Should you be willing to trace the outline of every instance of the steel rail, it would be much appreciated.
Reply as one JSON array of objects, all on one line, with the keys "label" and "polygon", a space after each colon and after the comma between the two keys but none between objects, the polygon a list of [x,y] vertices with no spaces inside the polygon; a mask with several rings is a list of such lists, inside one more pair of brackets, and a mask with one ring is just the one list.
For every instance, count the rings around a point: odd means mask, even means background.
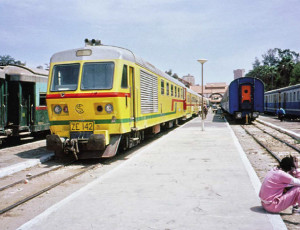
[{"label": "steel rail", "polygon": [[276,155],[278,154],[276,154],[266,146],[260,141],[252,134],[243,126],[241,126],[246,132],[246,133],[252,137],[253,137],[254,140],[265,149],[266,149],[266,151],[270,153],[278,162],[279,164],[281,160],[281,158]]},{"label": "steel rail", "polygon": [[294,139],[297,141],[299,141],[299,138],[295,137],[295,135],[293,135],[290,133],[281,129],[282,128],[277,128],[272,126],[272,125],[258,119],[255,121],[261,124],[269,127],[275,130],[285,134]]},{"label": "steel rail", "polygon": [[41,176],[47,174],[51,172],[59,169],[68,165],[72,164],[74,161],[70,162],[69,162],[63,165],[61,165],[49,170],[32,176],[28,177],[25,179],[20,180],[5,186],[1,187],[0,190],[1,191],[2,191],[9,188],[21,183],[24,183],[26,179],[27,180],[30,180]]},{"label": "steel rail", "polygon": [[[285,144],[291,148],[295,150],[300,153],[300,148],[297,147],[289,143],[284,140],[280,139],[280,138],[273,135],[274,134],[269,133],[261,128],[254,124],[254,126],[265,133],[269,135],[275,139]],[[273,130],[275,130],[279,132],[280,132],[279,130],[275,129]],[[286,133],[283,134],[287,135]]]},{"label": "steel rail", "polygon": [[27,197],[5,208],[1,210],[0,211],[0,215],[7,212],[7,211],[11,210],[24,203],[42,194],[63,183],[80,175],[98,166],[100,164],[95,164],[97,165],[93,165],[86,167],[81,171],[60,181],[54,184],[49,186],[44,189],[39,191],[39,192],[34,193],[34,194]]}]

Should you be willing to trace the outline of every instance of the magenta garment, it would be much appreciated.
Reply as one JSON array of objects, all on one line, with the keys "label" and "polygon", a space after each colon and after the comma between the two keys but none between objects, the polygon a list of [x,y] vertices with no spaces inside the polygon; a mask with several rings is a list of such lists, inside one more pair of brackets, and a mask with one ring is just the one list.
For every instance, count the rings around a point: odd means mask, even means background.
[{"label": "magenta garment", "polygon": [[[262,201],[262,205],[266,210],[270,212],[277,213],[286,209],[290,206],[297,204],[295,203],[300,203],[300,186],[295,186],[290,189],[284,194],[284,189],[287,187],[291,187],[292,179],[293,181],[293,176],[277,168],[274,168],[268,172],[263,182],[259,195]],[[296,177],[300,177],[300,171],[291,173]]]}]

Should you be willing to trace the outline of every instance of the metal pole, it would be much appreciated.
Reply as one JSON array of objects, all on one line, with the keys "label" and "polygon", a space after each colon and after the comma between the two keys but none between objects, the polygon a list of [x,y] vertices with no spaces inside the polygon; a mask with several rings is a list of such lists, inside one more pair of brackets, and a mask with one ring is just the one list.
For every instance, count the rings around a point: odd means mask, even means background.
[{"label": "metal pole", "polygon": [[202,106],[201,113],[202,117],[201,121],[202,131],[204,131],[204,99],[203,84],[203,64],[205,63],[201,63],[202,67]]}]

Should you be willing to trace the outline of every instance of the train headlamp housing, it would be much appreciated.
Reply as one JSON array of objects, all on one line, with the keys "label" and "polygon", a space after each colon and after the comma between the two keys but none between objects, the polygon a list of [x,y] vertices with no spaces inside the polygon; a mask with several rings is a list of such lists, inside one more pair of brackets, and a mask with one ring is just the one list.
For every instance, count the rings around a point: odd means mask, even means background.
[{"label": "train headlamp housing", "polygon": [[113,111],[113,106],[111,104],[107,104],[105,107],[105,111],[108,113],[112,113]]},{"label": "train headlamp housing", "polygon": [[252,118],[257,118],[259,116],[259,112],[253,112],[252,116],[254,117]]},{"label": "train headlamp housing", "polygon": [[57,114],[61,114],[62,110],[61,106],[59,105],[55,105],[53,111],[54,109],[54,113]]},{"label": "train headlamp housing", "polygon": [[237,119],[241,119],[242,117],[242,113],[240,112],[236,112],[235,115],[236,120]]},{"label": "train headlamp housing", "polygon": [[103,110],[103,107],[100,105],[97,106],[97,111],[100,112],[104,111]]},{"label": "train headlamp housing", "polygon": [[63,109],[64,113],[68,113],[68,106],[66,104]]}]

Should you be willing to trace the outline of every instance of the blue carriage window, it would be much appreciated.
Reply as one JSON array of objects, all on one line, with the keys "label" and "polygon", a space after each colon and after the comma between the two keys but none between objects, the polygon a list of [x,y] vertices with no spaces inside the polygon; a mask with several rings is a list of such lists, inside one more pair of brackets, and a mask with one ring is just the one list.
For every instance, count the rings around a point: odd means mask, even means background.
[{"label": "blue carriage window", "polygon": [[81,89],[83,90],[104,89],[112,89],[114,70],[114,63],[110,62],[108,63],[85,63],[83,66],[81,84]]},{"label": "blue carriage window", "polygon": [[56,65],[53,67],[52,80],[50,91],[72,91],[77,89],[78,80],[80,64],[65,64],[63,65]]}]

